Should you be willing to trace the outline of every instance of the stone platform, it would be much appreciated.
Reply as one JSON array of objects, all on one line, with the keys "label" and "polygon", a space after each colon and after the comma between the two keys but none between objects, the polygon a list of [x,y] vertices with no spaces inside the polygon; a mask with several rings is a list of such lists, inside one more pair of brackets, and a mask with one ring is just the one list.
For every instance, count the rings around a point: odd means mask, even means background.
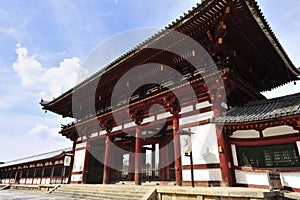
[{"label": "stone platform", "polygon": [[[249,199],[253,200],[264,199],[271,200],[300,199],[300,193],[285,191],[270,191],[266,189],[235,187],[182,187],[167,185],[162,186],[148,185],[137,186],[133,185],[93,185],[89,184],[75,185],[66,185],[61,185],[51,192],[51,194],[48,194],[44,191],[40,191],[45,187],[37,185],[36,186],[24,185],[20,186],[12,185],[10,187],[15,189],[0,190],[0,199],[22,199],[22,195],[27,199],[28,195],[34,197],[33,199],[89,199],[101,199],[105,200],[112,199],[129,199],[162,200],[233,200],[237,199],[245,200]],[[54,188],[54,185],[53,185],[48,188]]]}]

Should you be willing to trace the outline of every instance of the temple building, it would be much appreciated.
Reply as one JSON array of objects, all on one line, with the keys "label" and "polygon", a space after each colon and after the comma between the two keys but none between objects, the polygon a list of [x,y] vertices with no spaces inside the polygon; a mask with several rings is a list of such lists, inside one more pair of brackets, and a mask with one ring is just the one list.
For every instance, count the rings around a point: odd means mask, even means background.
[{"label": "temple building", "polygon": [[71,147],[70,149],[63,149],[65,150],[51,152],[33,156],[4,163],[0,165],[0,183],[5,184],[64,184],[69,183],[70,177],[71,168],[70,168],[72,160],[73,154]]},{"label": "temple building", "polygon": [[171,182],[177,185],[224,186],[269,187],[268,172],[274,172],[280,176],[282,188],[300,191],[300,162],[299,158],[300,138],[300,94],[294,94],[286,97],[267,99],[261,93],[299,79],[300,71],[293,64],[280,44],[254,0],[205,0],[168,26],[123,55],[93,75],[60,96],[50,101],[40,101],[43,109],[65,117],[71,117],[77,121],[63,126],[59,133],[73,141],[73,158],[69,182],[75,184],[90,183],[107,184],[133,182],[138,185],[148,181],[156,181],[161,184]]}]

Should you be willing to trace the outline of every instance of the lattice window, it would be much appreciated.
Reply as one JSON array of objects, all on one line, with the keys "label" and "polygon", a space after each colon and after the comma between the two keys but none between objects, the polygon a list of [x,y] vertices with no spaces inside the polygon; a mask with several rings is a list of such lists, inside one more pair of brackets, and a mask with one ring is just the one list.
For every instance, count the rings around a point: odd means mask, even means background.
[{"label": "lattice window", "polygon": [[292,144],[271,145],[269,146],[238,146],[237,149],[238,158],[239,166],[263,167],[293,167],[300,166],[299,156],[297,148],[295,144],[294,143]]}]

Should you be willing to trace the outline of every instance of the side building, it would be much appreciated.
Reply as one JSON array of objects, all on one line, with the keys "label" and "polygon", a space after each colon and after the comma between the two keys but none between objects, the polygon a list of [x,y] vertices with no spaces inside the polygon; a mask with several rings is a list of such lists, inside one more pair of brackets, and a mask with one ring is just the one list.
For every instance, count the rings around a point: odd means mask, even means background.
[{"label": "side building", "polygon": [[0,165],[0,183],[5,184],[60,184],[69,183],[72,166],[73,158],[73,153],[72,149],[63,149],[65,150],[56,151],[52,152],[29,157],[8,162]]},{"label": "side building", "polygon": [[300,159],[299,155],[300,149],[300,93],[278,98],[250,102],[245,104],[234,107],[228,111],[226,117],[216,118],[209,120],[217,125],[222,125],[223,130],[228,137],[228,145],[232,153],[232,169],[235,175],[235,183],[239,186],[246,186],[265,187],[269,185],[270,173],[277,174],[280,183],[279,188],[290,189],[300,192],[300,185],[299,181],[300,175]]}]

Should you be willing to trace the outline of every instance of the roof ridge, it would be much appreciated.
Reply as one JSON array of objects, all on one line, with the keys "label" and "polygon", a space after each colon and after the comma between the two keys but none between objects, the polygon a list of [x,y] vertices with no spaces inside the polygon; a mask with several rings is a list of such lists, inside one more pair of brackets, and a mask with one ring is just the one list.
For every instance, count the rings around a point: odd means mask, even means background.
[{"label": "roof ridge", "polygon": [[[190,14],[203,6],[207,5],[210,1],[215,1],[213,0],[201,0],[201,3],[196,3],[196,5],[192,7],[192,9],[187,12],[183,12],[178,18],[174,20],[163,28],[157,32],[147,38],[126,52],[121,55],[117,58],[105,66],[104,66],[99,70],[94,73],[73,87],[54,99],[58,99],[63,96],[71,92],[87,82],[91,80],[101,74],[105,71],[109,69],[116,64],[126,57],[131,54],[135,51],[139,49],[143,46],[155,39],[157,37],[165,32],[177,24],[178,24],[178,26],[180,21],[184,21],[185,18],[188,18]],[[40,105],[45,105],[53,101],[49,101],[41,100]]]},{"label": "roof ridge", "polygon": [[[252,14],[253,11],[257,13],[259,18],[263,24],[263,25],[267,30],[267,32],[271,38],[270,39],[266,33],[267,38],[268,38],[272,44],[272,39],[275,43],[275,45],[273,45],[275,49],[278,48],[279,52],[278,50],[279,56],[281,53],[283,57],[281,58],[284,60],[286,60],[286,67],[291,69],[291,71],[296,70],[299,76],[300,72],[300,67],[298,68],[295,66],[287,54],[285,50],[281,44],[278,38],[275,34],[271,26],[264,15],[258,4],[257,0],[247,0],[245,1],[247,5],[252,5],[254,9],[252,9],[248,6],[249,9]],[[257,22],[260,27],[260,24],[257,20]],[[293,67],[295,69],[292,69],[289,67]],[[262,30],[264,31],[263,28],[262,26]],[[296,71],[292,72],[295,73],[295,72]],[[292,81],[291,79],[290,81]]]},{"label": "roof ridge", "polygon": [[296,93],[290,95],[257,101],[247,103],[243,105],[232,107],[224,116],[217,118],[211,118],[209,121],[213,123],[235,123],[252,122],[264,120],[270,120],[283,117],[296,115],[300,115],[300,93]]}]

